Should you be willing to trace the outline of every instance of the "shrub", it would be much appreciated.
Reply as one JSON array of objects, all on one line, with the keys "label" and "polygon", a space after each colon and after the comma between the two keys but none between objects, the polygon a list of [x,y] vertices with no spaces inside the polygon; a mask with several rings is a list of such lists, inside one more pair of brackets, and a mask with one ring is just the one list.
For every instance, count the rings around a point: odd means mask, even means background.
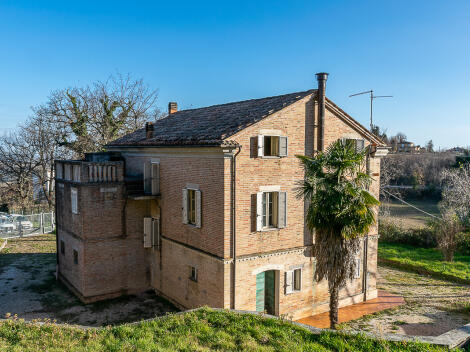
[{"label": "shrub", "polygon": [[403,228],[391,221],[379,221],[379,233],[380,237],[378,241],[383,242],[394,243],[411,245],[424,248],[434,248],[437,246],[437,242],[434,230],[430,227],[422,228]]}]

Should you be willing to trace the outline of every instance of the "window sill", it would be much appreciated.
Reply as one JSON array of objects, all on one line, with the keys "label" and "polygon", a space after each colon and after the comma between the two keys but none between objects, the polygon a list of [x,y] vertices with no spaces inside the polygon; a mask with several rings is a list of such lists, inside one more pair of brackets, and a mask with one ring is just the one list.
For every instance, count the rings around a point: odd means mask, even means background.
[{"label": "window sill", "polygon": [[264,232],[277,231],[281,229],[282,228],[273,227],[271,228],[263,228],[257,232]]},{"label": "window sill", "polygon": [[199,282],[196,280],[198,279],[194,279],[191,277],[189,277],[189,280],[195,283]]},{"label": "window sill", "polygon": [[266,159],[280,159],[285,157],[283,156],[262,156],[259,158]]}]

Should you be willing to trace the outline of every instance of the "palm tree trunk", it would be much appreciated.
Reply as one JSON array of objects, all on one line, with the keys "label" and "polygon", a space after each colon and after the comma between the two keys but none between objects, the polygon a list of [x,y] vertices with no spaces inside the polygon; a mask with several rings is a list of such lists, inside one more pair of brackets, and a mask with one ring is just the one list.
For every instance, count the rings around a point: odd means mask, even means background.
[{"label": "palm tree trunk", "polygon": [[338,304],[339,306],[338,298],[339,290],[336,284],[335,286],[330,287],[329,292],[330,290],[330,309],[329,313],[330,319],[330,328],[335,330],[338,323]]}]

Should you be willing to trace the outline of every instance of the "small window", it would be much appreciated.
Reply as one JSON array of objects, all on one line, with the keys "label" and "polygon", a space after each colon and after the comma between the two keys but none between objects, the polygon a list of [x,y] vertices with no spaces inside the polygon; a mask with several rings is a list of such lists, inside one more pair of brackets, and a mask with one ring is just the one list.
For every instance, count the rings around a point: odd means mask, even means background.
[{"label": "small window", "polygon": [[198,280],[198,269],[195,267],[191,266],[190,269],[190,280],[194,281],[195,282],[199,281]]},{"label": "small window", "polygon": [[293,270],[293,291],[300,291],[301,289],[301,270],[300,268]]},{"label": "small window", "polygon": [[287,157],[288,142],[286,136],[274,136],[258,135],[258,157]]},{"label": "small window", "polygon": [[279,192],[263,192],[263,228],[276,228],[278,223],[278,204],[279,196],[278,198]]},{"label": "small window", "polygon": [[60,243],[61,244],[60,249],[62,255],[65,255],[65,244],[63,240],[61,240]]},{"label": "small window", "polygon": [[75,188],[71,188],[71,210],[73,214],[78,214],[78,200],[77,189]]},{"label": "small window", "polygon": [[187,205],[188,213],[188,223],[191,224],[196,225],[196,190],[188,189],[188,207]]},{"label": "small window", "polygon": [[73,250],[73,256],[74,264],[78,264],[78,254],[77,250]]},{"label": "small window", "polygon": [[63,177],[63,164],[61,163],[56,163],[56,178],[58,179],[62,179]]},{"label": "small window", "polygon": [[345,144],[352,143],[357,154],[358,153],[362,153],[365,147],[365,141],[362,139],[344,139],[344,142]]}]

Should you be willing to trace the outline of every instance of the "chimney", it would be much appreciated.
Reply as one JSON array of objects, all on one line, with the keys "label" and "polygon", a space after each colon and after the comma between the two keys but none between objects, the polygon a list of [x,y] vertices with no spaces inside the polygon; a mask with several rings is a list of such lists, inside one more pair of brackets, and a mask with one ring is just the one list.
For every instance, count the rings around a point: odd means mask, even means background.
[{"label": "chimney", "polygon": [[318,83],[317,97],[318,101],[318,123],[317,121],[318,127],[318,141],[317,148],[320,152],[324,150],[324,132],[325,110],[325,100],[326,82],[328,78],[328,73],[321,72],[316,74],[316,76]]},{"label": "chimney", "polygon": [[170,115],[178,111],[177,104],[177,102],[169,102],[168,107],[168,114]]},{"label": "chimney", "polygon": [[145,128],[146,134],[146,139],[149,139],[153,137],[154,125],[152,122],[146,122]]}]

